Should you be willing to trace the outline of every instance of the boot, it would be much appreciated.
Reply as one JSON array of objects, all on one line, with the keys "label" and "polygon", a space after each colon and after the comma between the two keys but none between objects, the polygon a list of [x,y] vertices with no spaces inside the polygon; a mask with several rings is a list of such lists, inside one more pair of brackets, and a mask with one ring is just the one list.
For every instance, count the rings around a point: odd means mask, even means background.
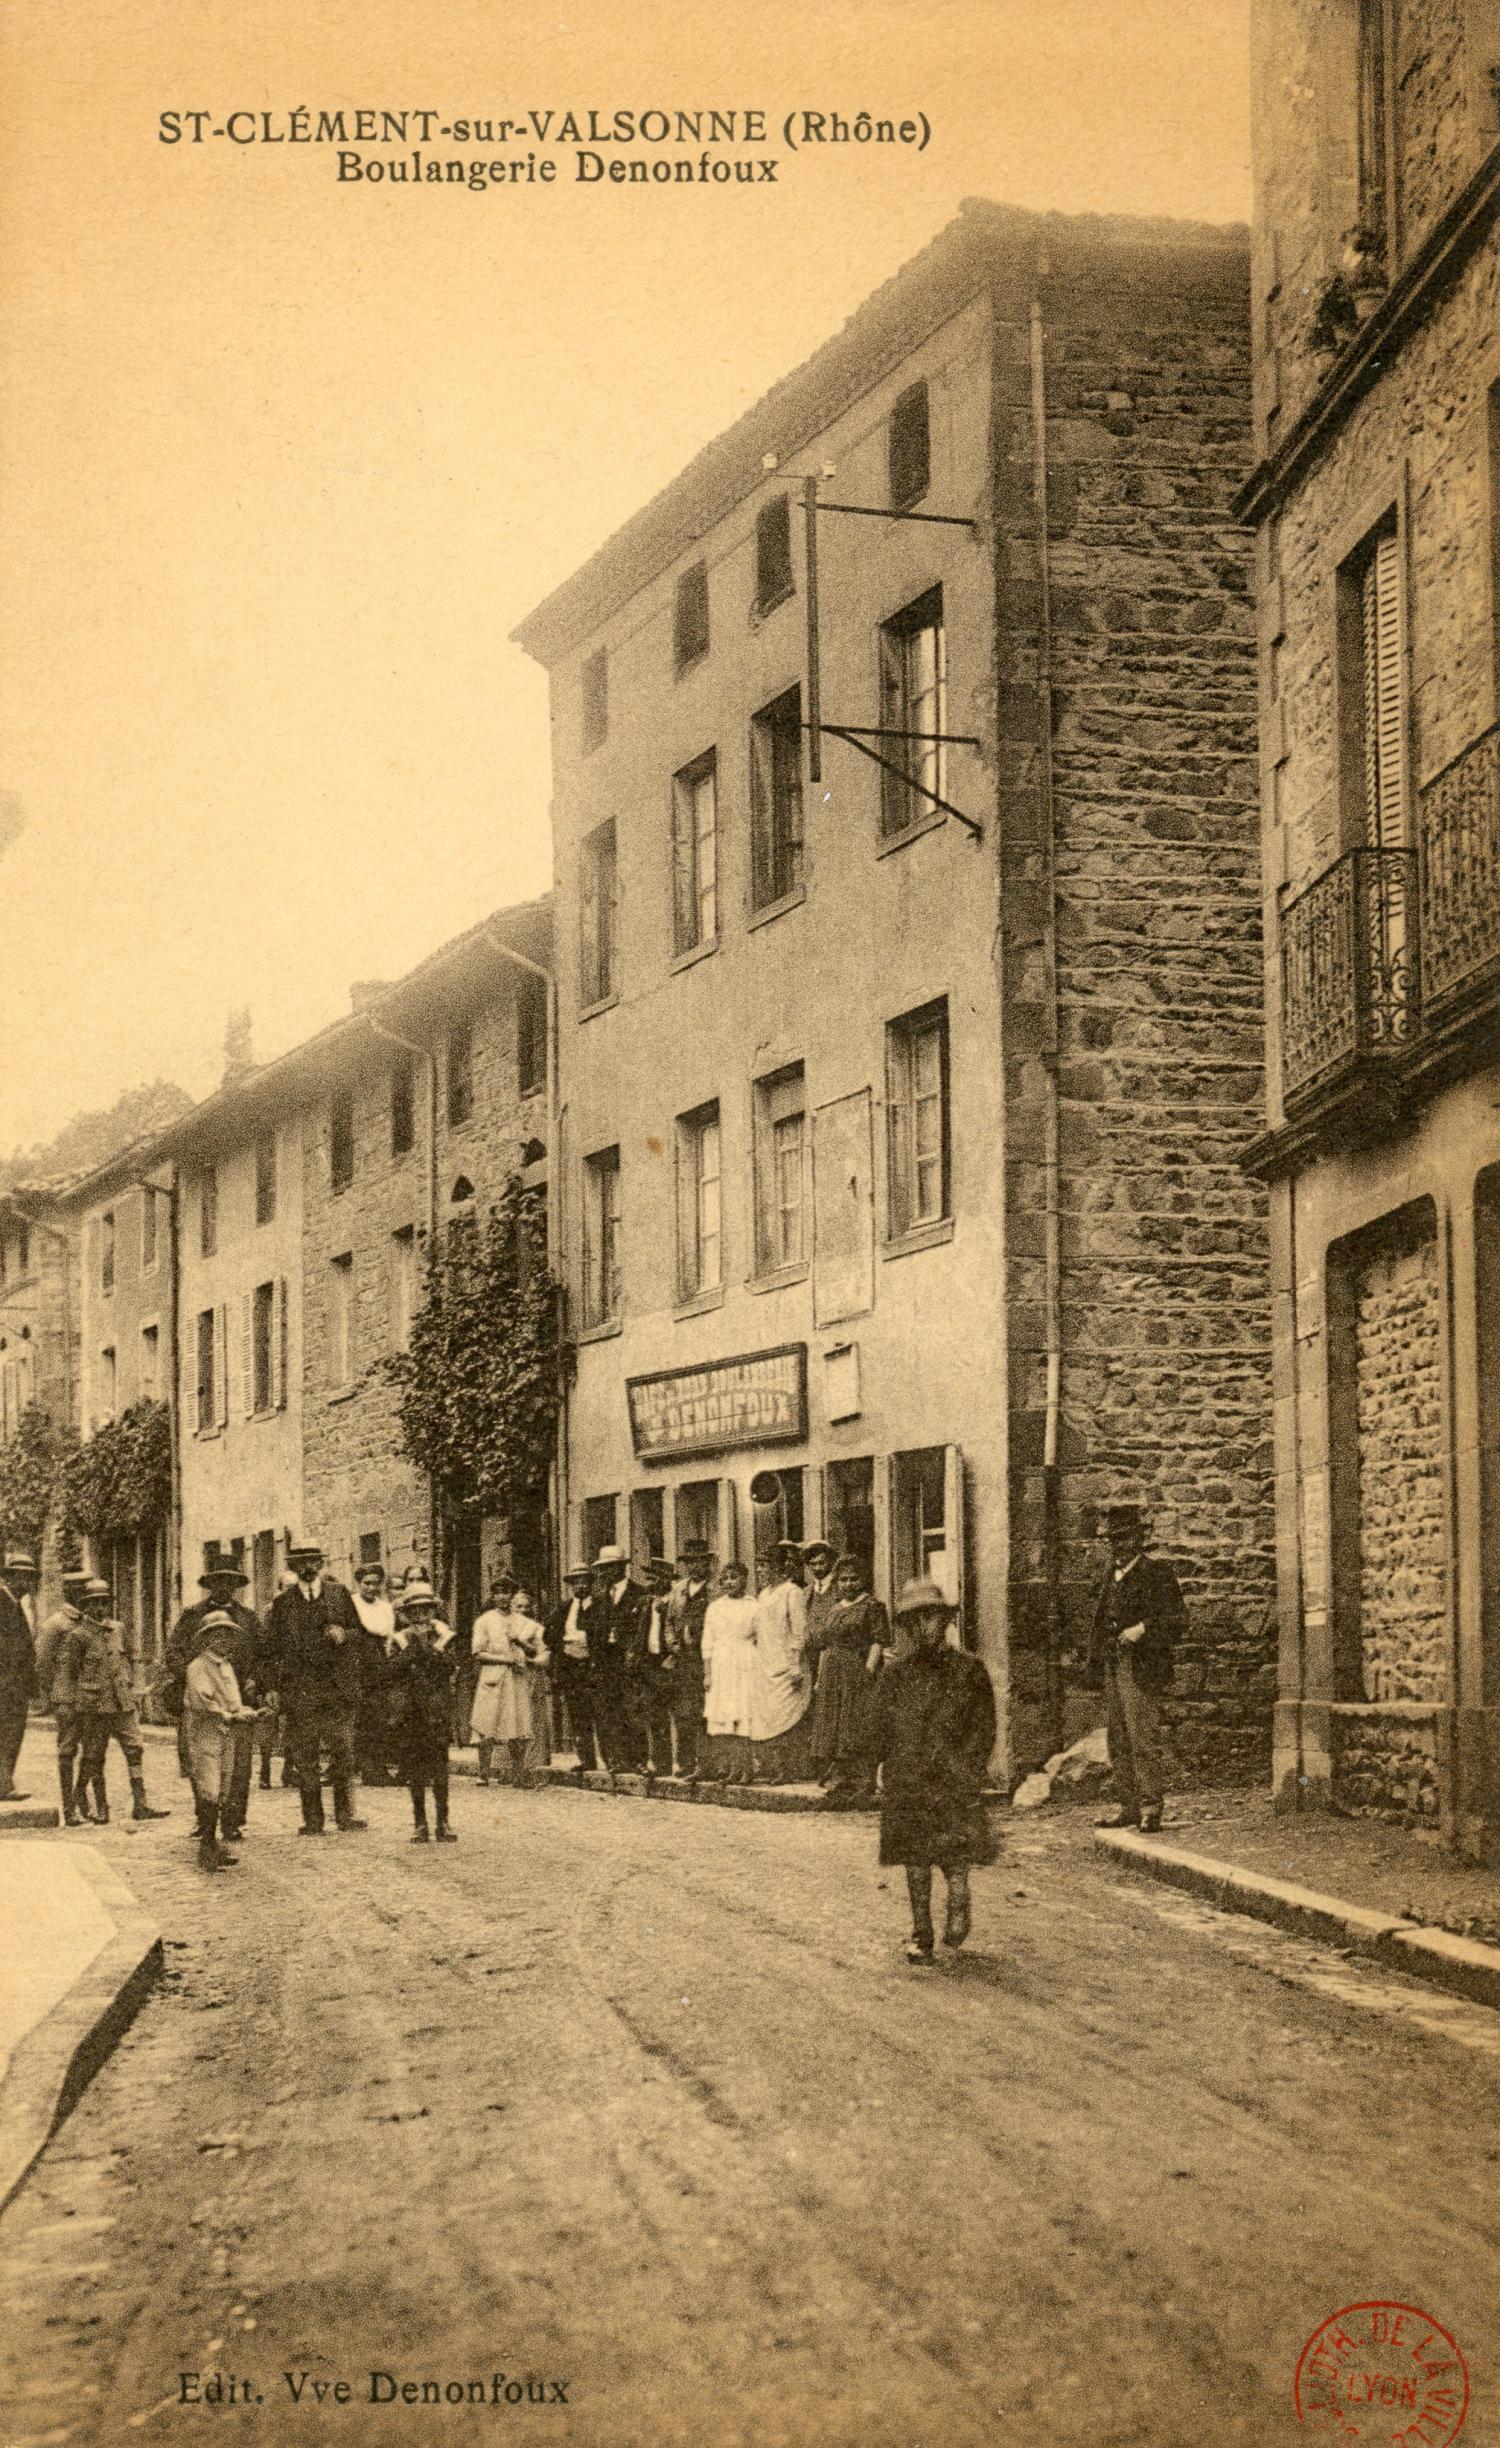
[{"label": "boot", "polygon": [[62,1814],[62,1820],[65,1827],[76,1827],[83,1824],[83,1816],[75,1801],[74,1786],[74,1763],[70,1760],[59,1758],[58,1767]]},{"label": "boot", "polygon": [[488,1740],[481,1740],[478,1744],[478,1781],[481,1786],[488,1786],[491,1781],[491,1765],[493,1753],[493,1742]]},{"label": "boot", "polygon": [[100,1771],[92,1777],[93,1815],[95,1823],[100,1826],[107,1825],[110,1817],[104,1772]]},{"label": "boot", "polygon": [[966,1874],[961,1877],[955,1874],[950,1877],[947,1902],[944,1935],[944,1945],[955,1949],[962,1946],[970,1934],[972,1919],[971,1895]]},{"label": "boot", "polygon": [[454,1843],[458,1841],[457,1833],[451,1828],[446,1818],[438,1822],[436,1829],[436,1842],[441,1843]]},{"label": "boot", "polygon": [[197,1804],[197,1823],[199,1840],[198,1855],[199,1867],[215,1873],[225,1867],[216,1838],[217,1804],[200,1797]]},{"label": "boot", "polygon": [[143,1774],[139,1771],[131,1771],[130,1780],[133,1801],[132,1818],[136,1821],[164,1818],[170,1814],[169,1810],[152,1808],[147,1802]]}]

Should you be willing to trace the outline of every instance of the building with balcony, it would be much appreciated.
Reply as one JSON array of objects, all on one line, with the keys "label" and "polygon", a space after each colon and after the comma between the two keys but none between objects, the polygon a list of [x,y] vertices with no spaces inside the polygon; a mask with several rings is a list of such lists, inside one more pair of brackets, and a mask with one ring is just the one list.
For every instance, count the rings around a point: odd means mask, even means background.
[{"label": "building with balcony", "polygon": [[1257,532],[1269,1123],[1248,1158],[1272,1196],[1280,1661],[1274,1773],[1279,1798],[1426,1821],[1472,1852],[1500,1842],[1500,585],[1499,25],[1488,0],[1258,0],[1254,15],[1256,470],[1241,503]]},{"label": "building with balcony", "polygon": [[1038,216],[976,203],[545,601],[517,634],[549,672],[553,746],[560,1085],[559,1238],[576,1360],[562,1453],[571,1556],[617,1539],[637,1556],[696,1537],[759,1564],[777,1537],[821,1534],[861,1554],[882,1599],[914,1572],[945,1582],[998,1685],[1001,1772],[1026,1769],[1094,1713],[1064,1664],[1097,1587],[1100,1508],[1137,1497],[1184,1575],[1194,1622],[1176,1699],[1178,1742],[1202,1769],[1250,1768],[1264,1758],[1272,1660],[1269,1351],[1263,1196],[1237,1166],[1262,1071],[1250,552],[1231,505],[1250,465],[1246,236],[1235,230]]}]

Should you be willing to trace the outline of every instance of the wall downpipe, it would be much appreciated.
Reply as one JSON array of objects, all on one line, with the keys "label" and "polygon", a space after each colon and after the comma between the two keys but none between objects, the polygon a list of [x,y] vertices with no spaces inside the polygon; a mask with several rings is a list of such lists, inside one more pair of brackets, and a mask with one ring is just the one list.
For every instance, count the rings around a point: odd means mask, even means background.
[{"label": "wall downpipe", "polygon": [[1043,1075],[1044,1279],[1046,1385],[1042,1483],[1047,1695],[1054,1749],[1063,1747],[1063,1724],[1060,1481],[1061,1382],[1061,1312],[1059,1027],[1057,961],[1056,816],[1053,752],[1054,688],[1046,386],[1046,336],[1039,288],[1049,268],[1045,252],[1038,259],[1030,313],[1030,382],[1037,565],[1037,690],[1040,718],[1039,762],[1042,1003],[1042,1041],[1038,1052]]}]

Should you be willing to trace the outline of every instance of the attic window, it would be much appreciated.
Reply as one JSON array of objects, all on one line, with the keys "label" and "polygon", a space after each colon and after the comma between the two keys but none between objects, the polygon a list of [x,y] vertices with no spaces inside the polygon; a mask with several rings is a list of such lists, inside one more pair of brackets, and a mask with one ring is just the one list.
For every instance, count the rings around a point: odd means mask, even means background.
[{"label": "attic window", "polygon": [[905,508],[925,495],[930,481],[930,435],[928,390],[925,381],[908,386],[897,398],[891,414],[888,436],[888,458],[890,501],[894,508]]},{"label": "attic window", "polygon": [[762,615],[793,593],[789,497],[782,493],[764,505],[758,514],[756,526],[756,565],[755,610]]}]

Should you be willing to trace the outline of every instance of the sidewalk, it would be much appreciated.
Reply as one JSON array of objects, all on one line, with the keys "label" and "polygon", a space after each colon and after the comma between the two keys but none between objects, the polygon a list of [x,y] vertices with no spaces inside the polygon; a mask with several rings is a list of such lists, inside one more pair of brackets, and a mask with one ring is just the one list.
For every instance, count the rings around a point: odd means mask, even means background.
[{"label": "sidewalk", "polygon": [[1193,1794],[1174,1799],[1159,1837],[1128,1830],[1096,1832],[1097,1848],[1121,1867],[1185,1889],[1218,1906],[1366,1956],[1474,2000],[1500,2009],[1500,1875],[1463,1862],[1413,1830],[1319,1812],[1277,1816],[1265,1791]]},{"label": "sidewalk", "polygon": [[[162,1936],[121,1881],[83,1836],[21,1832],[0,1836],[0,1889],[4,1905],[4,1961],[0,1973],[0,2210],[11,2199],[52,2134],[122,2037],[162,1970]],[[54,1766],[49,1730],[33,1730],[27,1740],[21,1783],[36,1794]]]}]

